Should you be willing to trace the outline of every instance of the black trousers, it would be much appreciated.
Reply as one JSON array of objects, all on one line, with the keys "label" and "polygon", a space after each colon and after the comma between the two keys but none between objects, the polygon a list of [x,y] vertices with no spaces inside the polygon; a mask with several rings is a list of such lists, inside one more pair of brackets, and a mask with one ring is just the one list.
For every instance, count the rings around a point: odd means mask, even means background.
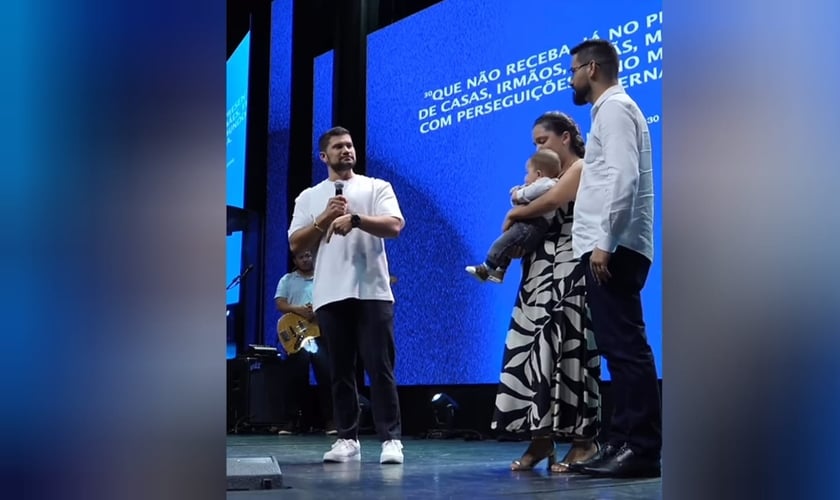
[{"label": "black trousers", "polygon": [[377,434],[381,441],[401,438],[401,415],[394,373],[395,359],[395,347],[393,325],[393,303],[385,301],[348,299],[321,306],[316,312],[321,334],[327,340],[332,380],[332,392],[335,422],[339,439],[357,439],[360,414],[356,360],[360,357],[370,380],[372,415]]},{"label": "black trousers", "polygon": [[309,384],[309,368],[311,363],[316,380],[321,414],[326,423],[333,418],[333,413],[331,393],[331,382],[328,353],[328,347],[325,341],[320,337],[315,339],[319,351],[314,354],[301,350],[284,360],[284,419],[288,424],[296,421],[298,413],[301,409],[301,403],[305,389]]},{"label": "black trousers", "polygon": [[642,310],[641,291],[646,281],[651,262],[644,256],[634,251],[619,246],[610,259],[608,269],[612,277],[605,283],[599,285],[595,280],[590,267],[591,253],[584,254],[581,259],[586,271],[586,299],[591,312],[594,336],[601,355],[606,359],[612,380],[611,384],[614,406],[608,437],[609,442],[617,445],[626,443],[635,453],[658,460],[661,453],[661,402],[653,354],[647,340]]}]

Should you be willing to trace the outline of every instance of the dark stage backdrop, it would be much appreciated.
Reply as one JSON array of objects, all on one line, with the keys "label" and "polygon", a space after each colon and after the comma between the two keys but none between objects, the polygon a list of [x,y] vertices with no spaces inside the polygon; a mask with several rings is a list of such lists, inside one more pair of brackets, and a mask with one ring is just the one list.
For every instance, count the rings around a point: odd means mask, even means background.
[{"label": "dark stage backdrop", "polygon": [[328,177],[327,169],[318,157],[319,148],[318,141],[320,135],[333,126],[332,119],[333,77],[334,51],[331,50],[315,58],[314,63],[313,125],[313,169],[312,174],[313,184],[322,181]]},{"label": "dark stage backdrop", "polygon": [[[590,106],[574,107],[568,83],[571,57],[567,50],[586,38],[609,38],[618,46],[623,66],[621,81],[648,117],[653,141],[656,202],[655,244],[661,250],[661,0],[572,2],[447,0],[368,36],[367,173],[392,181],[408,223],[401,237],[388,244],[392,272],[400,277],[396,288],[397,380],[402,384],[464,384],[497,382],[505,336],[521,272],[515,262],[503,285],[480,284],[463,271],[465,265],[481,261],[490,243],[499,235],[503,216],[509,208],[508,189],[522,182],[525,161],[534,150],[529,134],[535,117],[548,110],[561,110],[573,116],[586,136],[590,125]],[[648,331],[657,362],[661,364],[661,252],[657,253],[643,297]]]},{"label": "dark stage backdrop", "polygon": [[265,256],[265,317],[263,337],[265,343],[276,342],[276,324],[278,316],[273,299],[278,281],[287,270],[288,250],[288,242],[286,231],[288,223],[287,188],[289,165],[290,108],[292,37],[292,0],[274,0],[272,4],[269,109],[267,209],[265,224]]}]

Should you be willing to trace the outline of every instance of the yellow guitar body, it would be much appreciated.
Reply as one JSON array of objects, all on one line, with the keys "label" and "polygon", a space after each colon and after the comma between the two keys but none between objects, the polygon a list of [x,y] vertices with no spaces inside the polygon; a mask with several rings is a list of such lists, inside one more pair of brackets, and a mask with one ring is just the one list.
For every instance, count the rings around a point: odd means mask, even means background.
[{"label": "yellow guitar body", "polygon": [[301,316],[294,313],[286,313],[278,320],[277,327],[277,331],[278,337],[284,348],[289,355],[297,353],[301,348],[303,343],[306,338],[316,338],[320,336],[320,330],[315,320],[310,321]]}]

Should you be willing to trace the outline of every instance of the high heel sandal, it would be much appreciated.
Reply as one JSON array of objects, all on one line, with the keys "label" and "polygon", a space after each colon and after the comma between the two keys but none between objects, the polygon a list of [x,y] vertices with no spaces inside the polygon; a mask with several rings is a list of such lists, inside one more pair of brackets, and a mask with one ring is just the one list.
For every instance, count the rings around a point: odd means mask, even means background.
[{"label": "high heel sandal", "polygon": [[550,471],[556,473],[563,473],[570,472],[570,465],[573,463],[577,463],[585,461],[597,454],[600,450],[600,444],[596,441],[593,440],[591,444],[595,446],[595,451],[587,456],[571,461],[570,457],[577,447],[573,444],[568,451],[560,461],[550,466]]},{"label": "high heel sandal", "polygon": [[530,445],[523,456],[518,460],[514,460],[511,464],[511,471],[526,471],[533,470],[536,465],[544,459],[547,459],[547,467],[550,471],[556,463],[556,454],[553,441],[547,440],[551,444],[547,447],[545,452],[538,455],[530,450],[534,447],[534,442]]}]

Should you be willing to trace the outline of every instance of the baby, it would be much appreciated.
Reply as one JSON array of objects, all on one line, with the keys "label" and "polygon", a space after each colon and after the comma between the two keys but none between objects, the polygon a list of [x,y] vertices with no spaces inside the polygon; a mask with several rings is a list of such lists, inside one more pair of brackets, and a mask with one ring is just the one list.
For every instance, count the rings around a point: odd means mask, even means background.
[{"label": "baby", "polygon": [[[507,253],[514,247],[519,246],[527,253],[532,252],[543,239],[555,211],[551,210],[536,218],[516,222],[492,244],[484,263],[474,266],[467,266],[466,271],[481,281],[489,281],[501,284],[511,260]],[[545,193],[555,185],[561,169],[559,157],[552,150],[539,150],[526,163],[525,185],[513,187],[510,191],[512,204],[528,204]]]}]

